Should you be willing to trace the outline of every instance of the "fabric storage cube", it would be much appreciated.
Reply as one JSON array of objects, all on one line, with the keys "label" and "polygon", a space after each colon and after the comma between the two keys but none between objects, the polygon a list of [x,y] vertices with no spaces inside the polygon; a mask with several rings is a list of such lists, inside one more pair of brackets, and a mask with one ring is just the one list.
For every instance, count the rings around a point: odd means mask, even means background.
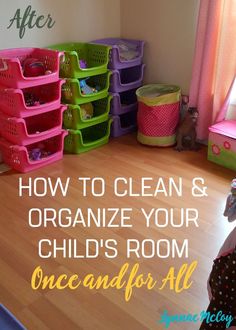
[{"label": "fabric storage cube", "polygon": [[133,111],[121,115],[119,116],[113,116],[113,121],[111,129],[111,136],[114,137],[118,137],[129,133],[136,130],[137,126],[137,111]]},{"label": "fabric storage cube", "polygon": [[[87,104],[79,105],[68,105],[68,109],[64,113],[63,124],[65,128],[77,130],[93,125],[100,123],[108,119],[110,110],[110,105],[112,96],[108,96],[104,98]],[[85,117],[89,115],[89,111],[93,111],[91,117]]]},{"label": "fabric storage cube", "polygon": [[113,115],[120,115],[128,112],[137,110],[138,106],[136,94],[136,89],[132,90],[131,90],[120,93],[112,93],[111,111],[109,112]]},{"label": "fabric storage cube", "polygon": [[[17,48],[15,49],[0,50],[0,85],[13,88],[24,88],[46,84],[57,81],[59,78],[59,67],[60,57],[64,53],[52,50],[35,48]],[[25,60],[31,58],[32,58],[42,63],[45,70],[45,74],[39,76],[29,77],[24,75],[24,71],[22,67]]]},{"label": "fabric storage cube", "polygon": [[99,44],[107,45],[112,47],[110,56],[110,60],[108,66],[111,69],[120,69],[140,65],[142,62],[143,57],[144,41],[138,40],[125,39],[117,38],[109,38],[105,39],[99,39],[92,42]]},{"label": "fabric storage cube", "polygon": [[64,150],[69,153],[73,153],[78,154],[89,151],[93,149],[101,146],[108,143],[110,134],[110,127],[112,122],[112,118],[108,120],[93,126],[90,126],[81,130],[69,130],[69,135],[65,139]]},{"label": "fabric storage cube", "polygon": [[63,83],[62,90],[62,99],[63,103],[76,104],[82,104],[98,100],[108,95],[109,83],[110,76],[111,72],[107,72],[107,73],[101,75],[89,77],[90,78],[86,80],[86,84],[91,87],[95,88],[99,91],[89,94],[83,94],[81,88],[80,84],[80,80],[76,79],[66,79],[66,81],[64,85]]},{"label": "fabric storage cube", "polygon": [[44,85],[40,86],[36,86],[24,89],[20,89],[0,88],[0,109],[5,113],[11,116],[21,117],[23,118],[34,115],[44,112],[56,109],[60,107],[61,91],[61,87],[64,82],[63,80],[59,80],[59,81]]},{"label": "fabric storage cube", "polygon": [[60,65],[60,76],[64,78],[83,78],[91,76],[105,73],[107,70],[109,58],[109,53],[110,47],[103,45],[98,45],[87,43],[65,43],[51,46],[51,48],[64,51],[64,58]]},{"label": "fabric storage cube", "polygon": [[236,170],[236,121],[232,120],[225,120],[214,125],[209,128],[210,134],[209,132],[208,147],[208,160],[209,160],[232,170]]},{"label": "fabric storage cube", "polygon": [[112,73],[110,80],[110,87],[109,91],[114,92],[121,92],[140,87],[142,84],[143,77],[145,64],[141,65],[123,69],[119,70],[113,70]]},{"label": "fabric storage cube", "polygon": [[63,112],[66,108],[66,106],[61,106],[60,108],[44,113],[24,118],[10,117],[6,114],[0,113],[0,133],[2,137],[15,144],[24,145],[30,144],[34,143],[43,139],[49,138],[57,132],[61,130],[62,124],[62,120]]},{"label": "fabric storage cube", "polygon": [[3,138],[0,138],[0,150],[2,153],[4,162],[12,168],[18,171],[23,173],[31,171],[52,163],[63,158],[63,144],[64,138],[68,133],[65,131],[59,131],[54,136],[26,146],[15,145],[11,143]]}]

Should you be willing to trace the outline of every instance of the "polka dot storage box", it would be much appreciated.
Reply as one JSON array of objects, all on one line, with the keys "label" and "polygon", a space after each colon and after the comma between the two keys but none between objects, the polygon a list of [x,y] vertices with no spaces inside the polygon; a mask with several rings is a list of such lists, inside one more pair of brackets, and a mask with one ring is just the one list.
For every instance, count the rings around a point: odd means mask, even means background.
[{"label": "polka dot storage box", "polygon": [[181,92],[179,86],[160,84],[153,84],[149,85],[146,85],[138,89],[136,93],[138,100],[138,134],[137,138],[140,143],[152,146],[167,147],[175,144],[176,136],[176,128],[179,122],[180,102]]}]

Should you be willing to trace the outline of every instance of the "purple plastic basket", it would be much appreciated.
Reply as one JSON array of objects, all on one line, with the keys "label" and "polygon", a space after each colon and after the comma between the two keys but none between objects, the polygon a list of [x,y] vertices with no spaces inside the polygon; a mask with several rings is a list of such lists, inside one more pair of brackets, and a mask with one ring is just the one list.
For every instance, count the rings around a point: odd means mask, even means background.
[{"label": "purple plastic basket", "polygon": [[120,93],[112,93],[112,100],[110,113],[113,115],[120,115],[124,113],[127,113],[131,111],[137,111],[138,107],[138,104],[136,94],[136,89],[132,90],[131,90]]},{"label": "purple plastic basket", "polygon": [[[105,45],[112,46],[112,49],[110,55],[110,60],[108,66],[109,69],[120,69],[139,65],[142,63],[143,55],[144,41],[139,40],[135,40],[118,38],[109,38],[105,39],[99,39],[92,42],[94,43],[103,44]],[[134,58],[129,60],[125,60],[121,58],[119,45],[123,44],[121,43],[127,44],[125,43],[132,45],[136,51],[138,55]]]},{"label": "purple plastic basket", "polygon": [[127,134],[136,130],[137,128],[137,111],[131,111],[133,112],[126,113],[119,116],[117,115],[113,116],[113,122],[111,128],[111,137],[118,137]]},{"label": "purple plastic basket", "polygon": [[142,85],[145,64],[140,65],[124,69],[118,70],[113,70],[110,79],[110,87],[109,91],[114,93],[118,92],[118,93],[129,90],[133,89],[138,88]]}]

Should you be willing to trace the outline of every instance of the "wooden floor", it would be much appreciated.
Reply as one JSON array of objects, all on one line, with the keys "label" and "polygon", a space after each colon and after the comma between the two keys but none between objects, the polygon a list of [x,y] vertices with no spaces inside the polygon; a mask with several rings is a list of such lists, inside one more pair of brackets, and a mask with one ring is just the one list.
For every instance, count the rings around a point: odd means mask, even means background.
[{"label": "wooden floor", "polygon": [[[90,330],[124,330],[165,329],[157,323],[166,308],[170,314],[198,313],[206,308],[208,302],[206,284],[214,257],[232,227],[222,215],[225,200],[229,190],[229,184],[234,175],[232,171],[223,168],[207,161],[207,151],[204,147],[198,152],[176,152],[171,148],[162,149],[145,147],[138,144],[134,135],[112,140],[108,145],[80,156],[66,155],[62,161],[23,176],[13,171],[0,175],[1,220],[0,243],[0,300],[28,329],[37,330],[83,329]],[[180,242],[185,238],[189,238],[190,254],[189,262],[196,259],[198,266],[192,277],[194,285],[188,290],[178,294],[166,289],[162,290],[154,289],[148,292],[145,288],[135,289],[130,301],[125,303],[123,290],[112,289],[93,291],[83,288],[76,290],[55,290],[35,291],[31,289],[30,283],[32,271],[40,264],[46,274],[77,274],[83,276],[89,273],[115,276],[123,263],[127,262],[125,244],[128,238],[135,238],[141,241],[147,238],[157,241],[164,238],[170,240],[175,238]],[[132,228],[85,228],[81,226],[74,228],[30,228],[28,224],[28,210],[33,207],[38,208],[49,207],[57,209],[64,207],[74,209],[124,207],[133,208]],[[114,259],[108,259],[101,255],[98,259],[79,260],[58,258],[40,259],[37,251],[38,241],[43,238],[62,240],[72,238],[78,239],[80,249],[84,250],[86,238],[107,239],[116,239],[119,244],[119,256]],[[139,191],[141,177],[150,177],[154,179],[172,177],[176,178],[183,177],[184,189],[183,198],[167,198],[162,195],[155,197],[128,197],[122,198],[114,197],[112,190],[112,183],[115,177],[132,177],[134,181],[134,190]],[[152,224],[151,228],[145,228],[139,212],[141,207],[146,208],[199,208],[199,228],[169,228],[161,229]],[[55,179],[60,176],[64,182],[68,176],[71,180],[67,198],[63,197],[59,194],[55,197],[18,197],[18,183],[19,177],[23,177],[25,183],[30,178],[42,177]],[[129,261],[131,265],[138,261],[140,265],[140,272],[146,273],[150,272],[154,277],[163,278],[170,266],[179,267],[186,259],[163,259],[156,257],[150,259],[141,259],[133,258]],[[77,177],[103,177],[107,183],[106,195],[100,198],[92,197],[89,191],[88,198],[83,197],[77,181]],[[192,198],[191,193],[191,182],[193,177],[203,177],[208,187],[208,198]],[[169,330],[198,330],[199,324],[172,324]]]}]

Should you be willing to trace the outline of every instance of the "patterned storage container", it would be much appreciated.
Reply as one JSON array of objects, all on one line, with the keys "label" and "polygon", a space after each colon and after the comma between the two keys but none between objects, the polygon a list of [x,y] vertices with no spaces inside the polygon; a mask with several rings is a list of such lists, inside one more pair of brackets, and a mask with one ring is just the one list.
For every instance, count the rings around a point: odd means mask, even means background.
[{"label": "patterned storage container", "polygon": [[176,128],[179,122],[180,102],[181,92],[178,86],[159,84],[153,84],[144,86],[138,89],[136,93],[138,98],[138,134],[137,138],[140,143],[155,146],[159,146],[164,147],[174,145],[176,138]]}]

